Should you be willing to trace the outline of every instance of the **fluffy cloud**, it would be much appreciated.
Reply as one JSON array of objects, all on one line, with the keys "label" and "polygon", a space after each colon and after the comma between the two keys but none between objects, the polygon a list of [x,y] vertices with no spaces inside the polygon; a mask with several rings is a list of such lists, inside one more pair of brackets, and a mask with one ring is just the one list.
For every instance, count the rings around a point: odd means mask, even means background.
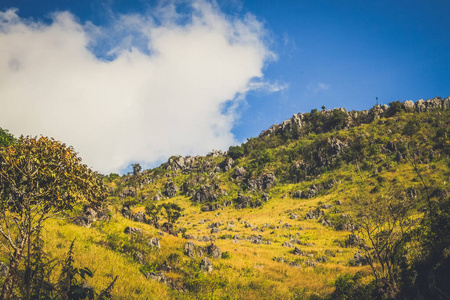
[{"label": "fluffy cloud", "polygon": [[97,26],[90,23],[81,24],[68,12],[55,13],[50,24],[21,19],[16,10],[0,11],[0,126],[16,134],[51,136],[73,146],[88,165],[104,173],[117,172],[132,162],[139,162],[147,166],[175,154],[185,155],[205,153],[213,149],[225,149],[235,142],[231,130],[236,119],[236,108],[248,91],[266,86],[266,90],[275,91],[280,86],[264,83],[262,69],[275,56],[266,48],[264,27],[251,14],[239,19],[223,15],[217,8],[206,2],[198,1],[182,14],[176,12],[175,6],[171,4],[159,8],[156,13],[115,16],[113,22],[107,26]]}]

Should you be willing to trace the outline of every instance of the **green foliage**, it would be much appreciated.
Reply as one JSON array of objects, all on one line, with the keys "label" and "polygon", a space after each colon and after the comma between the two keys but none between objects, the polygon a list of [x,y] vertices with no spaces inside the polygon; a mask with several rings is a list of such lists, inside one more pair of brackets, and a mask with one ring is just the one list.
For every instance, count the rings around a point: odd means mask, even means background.
[{"label": "green foliage", "polygon": [[338,277],[335,282],[335,290],[332,295],[332,299],[345,300],[375,299],[376,297],[374,281],[364,286],[361,281],[363,277],[362,273],[359,272],[354,275],[349,274],[345,274]]},{"label": "green foliage", "polygon": [[228,152],[228,156],[232,158],[232,159],[236,159],[240,158],[244,156],[244,148],[242,146],[236,145],[238,146],[230,146]]},{"label": "green foliage", "polygon": [[159,219],[159,215],[161,211],[162,206],[158,206],[153,203],[151,203],[145,207],[145,213],[152,221],[156,223]]},{"label": "green foliage", "polygon": [[10,134],[8,130],[0,128],[0,147],[7,147],[12,144],[16,142],[16,140],[12,134]]},{"label": "green foliage", "polygon": [[[13,270],[5,281],[2,292],[3,298],[8,298],[14,287],[14,279],[12,275],[16,271],[26,248],[30,256],[32,236],[38,231],[44,221],[50,217],[72,208],[78,199],[85,199],[94,204],[100,204],[106,196],[100,177],[85,165],[81,163],[81,159],[77,157],[72,147],[68,147],[63,143],[44,137],[39,138],[21,137],[17,142],[7,147],[0,148],[0,242],[10,254],[10,266]],[[9,230],[10,224],[15,224],[16,231]],[[27,260],[27,269],[30,270],[30,260]]]},{"label": "green foliage", "polygon": [[174,203],[172,203],[168,202],[170,203],[165,203],[161,204],[161,207],[164,208],[164,212],[163,214],[165,218],[166,218],[168,222],[173,224],[181,217],[181,213],[183,209],[178,205]]}]

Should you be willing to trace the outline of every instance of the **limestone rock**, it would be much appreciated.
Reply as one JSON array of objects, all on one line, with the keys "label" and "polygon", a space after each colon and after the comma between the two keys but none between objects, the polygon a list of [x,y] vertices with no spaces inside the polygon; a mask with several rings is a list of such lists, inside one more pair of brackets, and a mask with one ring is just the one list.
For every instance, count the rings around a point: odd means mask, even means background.
[{"label": "limestone rock", "polygon": [[200,269],[205,272],[211,272],[213,270],[213,266],[211,262],[208,258],[204,257],[200,263]]}]

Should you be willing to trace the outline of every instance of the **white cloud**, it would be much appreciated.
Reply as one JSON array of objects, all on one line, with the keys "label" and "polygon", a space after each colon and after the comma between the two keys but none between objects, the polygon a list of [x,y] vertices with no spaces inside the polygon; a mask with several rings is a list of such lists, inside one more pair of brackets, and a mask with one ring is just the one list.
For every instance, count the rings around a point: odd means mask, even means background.
[{"label": "white cloud", "polygon": [[104,173],[117,172],[135,160],[147,166],[175,153],[183,155],[205,153],[213,149],[225,149],[235,142],[231,130],[235,121],[237,104],[248,91],[266,86],[267,91],[281,90],[283,85],[264,83],[262,69],[275,56],[266,48],[264,27],[251,15],[238,19],[225,16],[207,1],[192,2],[192,12],[188,15],[177,14],[172,3],[162,7],[154,14],[116,16],[114,22],[106,27],[99,27],[90,23],[79,24],[69,12],[55,13],[51,25],[20,19],[15,9],[0,13],[0,126],[16,134],[51,136],[73,146],[88,165]]},{"label": "white cloud", "polygon": [[331,85],[320,82],[318,83],[312,84],[308,84],[306,87],[307,90],[315,94],[319,93],[320,92],[325,91],[330,89],[330,86]]}]

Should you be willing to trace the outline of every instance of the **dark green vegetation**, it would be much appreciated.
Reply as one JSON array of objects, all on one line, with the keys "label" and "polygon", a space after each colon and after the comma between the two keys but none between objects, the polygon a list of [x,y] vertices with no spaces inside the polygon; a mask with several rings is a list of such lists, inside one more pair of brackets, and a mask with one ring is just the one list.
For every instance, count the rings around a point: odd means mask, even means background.
[{"label": "dark green vegetation", "polygon": [[[110,193],[107,202],[110,208],[92,208],[80,204],[66,214],[80,227],[65,221],[51,221],[47,235],[52,244],[46,253],[54,259],[61,256],[76,236],[80,249],[69,248],[84,267],[75,268],[80,276],[93,275],[89,270],[95,268],[95,276],[87,281],[98,290],[108,288],[113,278],[118,275],[117,283],[110,289],[117,298],[142,299],[149,297],[183,299],[421,299],[447,299],[450,294],[450,200],[448,183],[450,175],[450,98],[443,100],[437,98],[423,102],[393,102],[388,106],[377,106],[368,111],[325,110],[296,115],[240,145],[231,147],[227,153],[215,151],[206,156],[186,157],[173,156],[158,168],[142,171],[138,164],[133,165],[133,173],[123,176],[111,174],[102,178]],[[95,252],[95,260],[90,259],[89,251]]]}]

